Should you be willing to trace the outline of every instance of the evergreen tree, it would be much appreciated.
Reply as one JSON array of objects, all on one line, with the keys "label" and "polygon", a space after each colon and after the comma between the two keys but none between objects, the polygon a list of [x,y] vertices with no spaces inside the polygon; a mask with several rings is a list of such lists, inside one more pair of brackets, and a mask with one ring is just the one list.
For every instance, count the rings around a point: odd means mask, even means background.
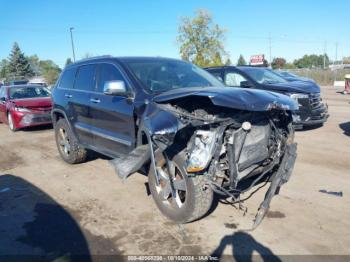
[{"label": "evergreen tree", "polygon": [[226,67],[227,66],[231,66],[232,64],[231,60],[230,59],[229,57],[225,62]]},{"label": "evergreen tree", "polygon": [[238,66],[247,65],[247,63],[242,54],[239,56],[239,60],[238,58],[237,64]]},{"label": "evergreen tree", "polygon": [[19,45],[15,42],[12,49],[11,53],[9,57],[9,70],[10,74],[16,77],[30,77],[34,75],[34,73],[27,58],[26,58],[24,54],[19,47]]},{"label": "evergreen tree", "polygon": [[73,63],[71,59],[72,58],[67,58],[66,63],[65,61],[65,66],[69,66],[68,65]]}]

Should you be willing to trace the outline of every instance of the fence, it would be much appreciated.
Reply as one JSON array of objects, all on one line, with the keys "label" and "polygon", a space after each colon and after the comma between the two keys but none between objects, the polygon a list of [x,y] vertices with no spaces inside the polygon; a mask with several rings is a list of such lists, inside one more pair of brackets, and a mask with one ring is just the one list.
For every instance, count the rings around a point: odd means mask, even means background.
[{"label": "fence", "polygon": [[347,74],[350,74],[350,69],[340,69],[332,71],[333,70],[327,69],[326,70],[320,69],[291,69],[287,71],[303,77],[305,77],[310,78],[316,81],[318,84],[323,85],[333,85],[334,81],[339,81],[344,80],[344,76]]}]

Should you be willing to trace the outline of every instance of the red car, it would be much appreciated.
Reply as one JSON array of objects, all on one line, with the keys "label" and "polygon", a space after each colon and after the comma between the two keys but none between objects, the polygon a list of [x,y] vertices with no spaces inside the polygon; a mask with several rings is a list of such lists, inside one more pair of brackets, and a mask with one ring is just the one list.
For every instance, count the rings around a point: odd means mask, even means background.
[{"label": "red car", "polygon": [[36,85],[18,85],[16,86],[4,86],[0,87],[0,122],[8,124],[10,129],[14,131],[25,127],[41,125],[46,125],[52,123],[51,118],[52,101],[51,100],[50,93],[45,87]]}]

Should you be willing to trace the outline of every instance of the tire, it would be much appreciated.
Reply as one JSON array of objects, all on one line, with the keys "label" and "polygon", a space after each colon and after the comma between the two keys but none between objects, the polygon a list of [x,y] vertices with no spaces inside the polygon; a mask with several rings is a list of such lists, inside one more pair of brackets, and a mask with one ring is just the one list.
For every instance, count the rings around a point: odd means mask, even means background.
[{"label": "tire", "polygon": [[[149,189],[150,189],[153,199],[163,215],[177,223],[188,223],[202,218],[209,210],[213,201],[213,192],[211,188],[206,185],[206,181],[204,175],[199,175],[192,177],[188,176],[184,168],[185,161],[184,154],[180,153],[174,157],[173,161],[176,171],[176,177],[182,176],[185,183],[186,190],[182,205],[180,207],[172,196],[167,199],[164,198],[160,189],[163,185],[157,186],[152,164],[148,176]],[[183,191],[177,191],[179,196],[182,192],[183,197]],[[159,163],[158,159],[156,163]],[[163,180],[161,182],[162,185]]]},{"label": "tire", "polygon": [[78,141],[71,129],[66,119],[62,118],[55,124],[55,138],[57,147],[61,157],[66,162],[70,164],[74,164],[81,163],[85,161],[87,157],[87,150],[79,146]]},{"label": "tire", "polygon": [[8,118],[9,129],[13,132],[15,132],[19,129],[16,128],[14,123],[13,120],[12,116],[10,112],[9,111],[7,116]]}]

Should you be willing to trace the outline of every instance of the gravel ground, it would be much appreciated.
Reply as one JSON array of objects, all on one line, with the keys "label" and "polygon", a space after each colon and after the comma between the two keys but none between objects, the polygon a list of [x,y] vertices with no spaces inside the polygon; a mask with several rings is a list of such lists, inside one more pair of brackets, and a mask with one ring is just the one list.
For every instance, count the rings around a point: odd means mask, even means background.
[{"label": "gravel ground", "polygon": [[[274,198],[268,215],[260,226],[254,231],[247,231],[251,226],[257,207],[262,200],[266,189],[261,190],[245,203],[248,210],[246,215],[236,208],[215,202],[210,215],[199,221],[181,226],[172,223],[160,214],[146,188],[147,177],[135,173],[123,183],[115,174],[105,157],[98,157],[82,164],[71,166],[63,162],[58,155],[51,127],[37,128],[12,133],[6,125],[0,124],[0,254],[45,255],[52,259],[73,254],[98,255],[113,255],[208,254],[242,255],[263,254],[278,256],[295,254],[300,255],[350,254],[350,127],[350,96],[341,95],[333,87],[323,87],[323,98],[329,104],[330,119],[323,127],[297,132],[296,139],[299,145],[297,162],[291,179],[281,190],[280,195]],[[323,189],[330,191],[342,191],[343,197],[318,192]]]}]

